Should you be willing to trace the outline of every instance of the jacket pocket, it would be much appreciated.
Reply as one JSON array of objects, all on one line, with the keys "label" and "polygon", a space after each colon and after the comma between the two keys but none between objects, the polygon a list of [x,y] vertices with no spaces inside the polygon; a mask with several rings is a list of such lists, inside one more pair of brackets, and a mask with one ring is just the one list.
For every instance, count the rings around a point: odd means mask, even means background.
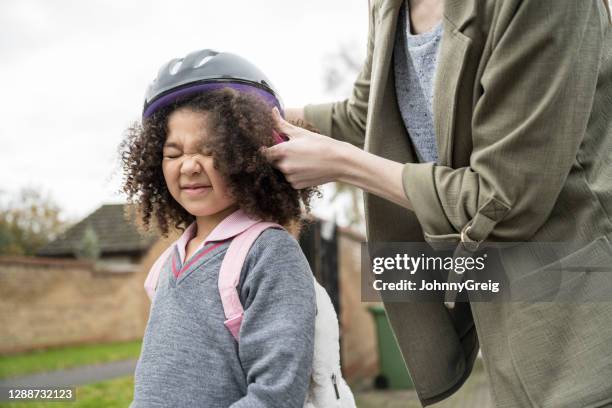
[{"label": "jacket pocket", "polygon": [[[511,266],[505,260],[506,272],[510,281],[511,299],[515,301],[554,301],[561,302],[607,301],[612,300],[612,246],[606,236],[601,236],[583,247],[555,261],[524,274],[517,278],[513,276],[517,271],[515,266]],[[551,253],[550,242],[538,248],[538,243],[529,243],[535,248],[530,251],[522,250],[514,253],[514,257],[521,257],[537,259]],[[530,261],[522,266],[534,266]]]},{"label": "jacket pocket", "polygon": [[[550,302],[516,302],[509,305],[511,313],[508,324],[510,355],[517,374],[527,395],[534,405],[542,408],[597,407],[612,395],[612,300],[612,273],[594,272],[593,259],[598,264],[602,262],[612,265],[612,246],[606,237],[602,236],[579,250],[528,275],[532,279],[534,274],[546,274],[552,271],[569,274],[558,281],[557,293]],[[608,292],[605,301],[592,302],[592,296]],[[560,293],[566,296],[565,301],[555,300]]]}]

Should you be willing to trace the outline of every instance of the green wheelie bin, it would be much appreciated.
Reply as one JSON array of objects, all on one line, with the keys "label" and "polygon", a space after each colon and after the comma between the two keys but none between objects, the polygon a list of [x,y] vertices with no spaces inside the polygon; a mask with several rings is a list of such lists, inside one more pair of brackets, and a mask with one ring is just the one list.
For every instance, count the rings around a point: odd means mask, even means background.
[{"label": "green wheelie bin", "polygon": [[374,318],[377,334],[379,363],[380,373],[375,380],[375,387],[381,389],[389,388],[392,389],[406,389],[413,388],[413,384],[408,372],[389,323],[383,306],[371,306],[367,308]]}]

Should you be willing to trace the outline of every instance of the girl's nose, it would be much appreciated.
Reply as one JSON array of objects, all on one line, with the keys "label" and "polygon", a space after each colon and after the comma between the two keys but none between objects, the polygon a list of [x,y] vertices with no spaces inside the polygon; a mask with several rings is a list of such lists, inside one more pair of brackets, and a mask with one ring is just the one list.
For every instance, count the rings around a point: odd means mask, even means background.
[{"label": "girl's nose", "polygon": [[199,173],[203,170],[200,164],[196,158],[196,155],[187,155],[185,159],[183,160],[181,168],[181,173],[190,175]]}]

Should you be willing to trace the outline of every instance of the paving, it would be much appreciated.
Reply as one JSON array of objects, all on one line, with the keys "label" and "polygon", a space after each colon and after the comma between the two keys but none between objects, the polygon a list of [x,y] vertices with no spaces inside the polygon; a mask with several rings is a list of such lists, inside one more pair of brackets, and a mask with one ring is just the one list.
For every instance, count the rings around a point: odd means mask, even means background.
[{"label": "paving", "polygon": [[[437,404],[429,406],[433,408],[494,408],[491,396],[488,381],[484,370],[481,361],[477,360],[473,371],[470,377],[458,392],[449,398]],[[357,407],[362,408],[421,408],[418,398],[414,390],[390,390],[380,391],[379,390],[360,390],[355,392]]]},{"label": "paving", "polygon": [[107,363],[83,366],[67,369],[0,380],[0,387],[24,387],[28,386],[32,387],[37,386],[58,387],[79,386],[129,375],[133,375],[136,365],[137,360],[132,359]]}]

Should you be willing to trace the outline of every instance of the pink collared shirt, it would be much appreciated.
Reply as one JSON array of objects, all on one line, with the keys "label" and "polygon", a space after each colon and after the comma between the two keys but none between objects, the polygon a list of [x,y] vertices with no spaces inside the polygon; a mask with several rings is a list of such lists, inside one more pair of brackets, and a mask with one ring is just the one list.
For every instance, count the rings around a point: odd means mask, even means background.
[{"label": "pink collared shirt", "polygon": [[[188,226],[181,236],[160,255],[151,268],[147,277],[144,283],[144,287],[151,300],[153,299],[158,278],[161,271],[168,257],[171,256],[174,248],[176,246],[180,257],[181,265],[185,265],[185,261],[186,247],[188,243],[197,233],[197,224],[195,221]],[[224,241],[239,234],[259,221],[249,217],[242,209],[238,209],[221,221],[198,247],[194,253],[195,254],[211,242],[215,242]]]},{"label": "pink collared shirt", "polygon": [[[249,217],[243,210],[238,209],[224,219],[215,227],[194,252],[194,254],[211,242],[223,241],[232,237],[242,232],[247,229],[258,221]],[[194,238],[197,232],[197,224],[195,221],[187,227],[187,228],[175,243],[179,252],[181,264],[185,264],[186,247],[190,240]]]}]

